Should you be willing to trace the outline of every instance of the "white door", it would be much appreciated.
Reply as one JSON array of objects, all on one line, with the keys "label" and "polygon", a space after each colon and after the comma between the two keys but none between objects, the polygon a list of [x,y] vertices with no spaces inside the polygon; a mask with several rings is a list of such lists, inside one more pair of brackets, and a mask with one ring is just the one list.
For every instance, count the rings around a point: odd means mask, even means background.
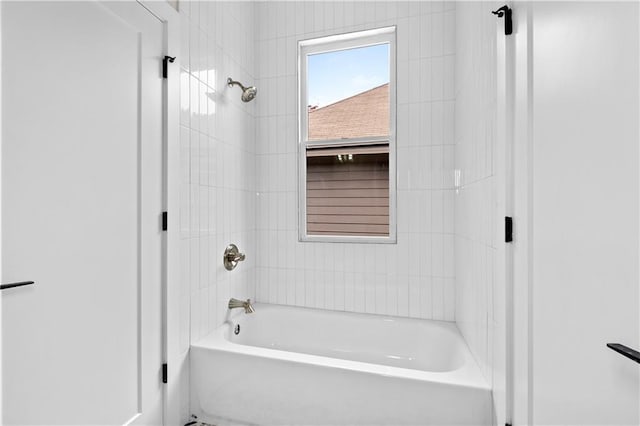
[{"label": "white door", "polygon": [[531,293],[532,319],[532,424],[640,425],[640,370],[638,364],[607,348],[605,343],[620,343],[640,350],[639,195],[640,114],[639,91],[639,8],[637,2],[555,2],[533,4],[532,97],[532,276]]},{"label": "white door", "polygon": [[163,23],[136,2],[106,4],[91,2],[2,2],[2,283],[31,280],[36,284],[2,291],[3,424],[45,425],[66,424],[98,425],[122,425],[134,419],[136,424],[162,424],[161,218],[162,204],[162,87]]},{"label": "white door", "polygon": [[548,2],[514,3],[516,68],[520,71],[516,84],[515,192],[514,371],[514,424],[549,425],[640,425],[640,369],[637,363],[609,349],[606,343],[620,343],[640,350],[640,222],[640,124],[640,79],[640,9],[637,2],[613,2]]}]

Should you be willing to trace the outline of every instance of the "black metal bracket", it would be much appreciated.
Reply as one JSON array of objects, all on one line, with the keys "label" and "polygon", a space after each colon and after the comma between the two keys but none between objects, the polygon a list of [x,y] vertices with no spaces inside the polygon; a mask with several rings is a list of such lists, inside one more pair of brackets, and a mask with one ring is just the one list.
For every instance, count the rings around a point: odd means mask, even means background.
[{"label": "black metal bracket", "polygon": [[164,56],[163,61],[163,78],[168,78],[168,63],[174,63],[176,57]]},{"label": "black metal bracket", "polygon": [[167,231],[168,227],[168,212],[164,211],[166,212],[162,212],[162,231]]},{"label": "black metal bracket", "polygon": [[18,287],[30,285],[35,284],[34,281],[25,281],[23,282],[17,282],[13,283],[5,284],[0,285],[0,290],[3,290]]},{"label": "black metal bracket", "polygon": [[163,364],[162,365],[162,383],[166,384],[168,380],[168,365],[169,364],[165,363]]},{"label": "black metal bracket", "polygon": [[197,416],[192,414],[191,417],[192,421],[189,422],[184,425],[185,426],[190,426],[195,425],[199,423],[197,419],[199,418]]},{"label": "black metal bracket", "polygon": [[640,352],[639,352],[624,345],[617,343],[607,343],[607,347],[632,360],[640,364]]},{"label": "black metal bracket", "polygon": [[513,241],[513,219],[514,218],[506,216],[508,217],[505,217],[505,242],[509,243]]},{"label": "black metal bracket", "polygon": [[500,18],[504,17],[504,27],[505,35],[509,35],[512,34],[513,27],[512,26],[512,9],[505,5],[495,11],[490,12]]}]

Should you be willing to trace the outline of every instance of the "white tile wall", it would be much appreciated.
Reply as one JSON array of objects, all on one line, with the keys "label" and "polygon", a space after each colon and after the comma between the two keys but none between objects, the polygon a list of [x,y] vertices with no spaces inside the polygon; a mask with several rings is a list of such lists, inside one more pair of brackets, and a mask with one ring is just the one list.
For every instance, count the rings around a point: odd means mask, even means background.
[{"label": "white tile wall", "polygon": [[[254,84],[254,28],[253,24],[254,4],[247,2],[202,2],[180,1],[181,28],[181,111],[180,118],[181,170],[180,217],[181,239],[181,288],[180,341],[181,349],[186,355],[190,343],[207,334],[223,322],[228,311],[226,306],[230,297],[243,298],[254,298],[256,250],[255,217],[256,208],[255,185],[255,101],[247,104],[240,101],[240,88],[227,88],[226,77],[231,77],[248,85]],[[227,243],[235,243],[247,256],[247,260],[230,273],[222,267],[222,255]],[[188,394],[188,367],[181,372],[182,390]],[[186,423],[189,415],[188,399],[184,398],[181,417]]]},{"label": "white tile wall", "polygon": [[[185,355],[191,342],[207,334],[223,321],[229,297],[251,297],[264,302],[332,309],[456,321],[489,380],[492,376],[495,305],[493,283],[495,256],[493,212],[494,187],[493,172],[495,121],[495,58],[494,21],[477,19],[486,10],[485,3],[421,2],[296,2],[181,2],[182,33],[181,112],[181,304],[180,343]],[[391,25],[397,25],[398,243],[393,245],[299,242],[297,228],[297,147],[296,86],[297,40]],[[222,268],[220,258],[227,243],[234,242],[247,254],[247,261],[231,273]],[[258,87],[258,97],[248,105],[241,102],[239,88],[228,89],[225,83],[228,76]],[[461,187],[455,191],[454,170],[458,170]],[[188,390],[188,364],[182,375]],[[190,408],[185,404],[182,417],[186,422]]]},{"label": "white tile wall", "polygon": [[[505,315],[504,281],[497,276],[497,256],[504,255],[504,243],[497,240],[497,191],[500,185],[494,162],[498,159],[496,140],[497,116],[497,60],[496,51],[498,30],[495,21],[488,13],[496,3],[482,2],[459,2],[456,11],[456,89],[455,122],[456,143],[455,162],[459,175],[459,186],[455,199],[455,232],[456,322],[489,383],[493,389],[505,387],[497,380],[504,380]],[[498,424],[504,423],[503,402],[500,396],[494,399],[497,411]]]},{"label": "white tile wall", "polygon": [[[257,238],[256,297],[258,301],[330,309],[448,320],[455,319],[454,204],[453,177],[454,173],[455,21],[455,2],[259,2],[255,4],[256,22],[255,44],[258,96],[256,103],[256,220]],[[386,26],[397,25],[397,95],[398,243],[393,245],[298,242],[297,223],[297,100],[296,87],[297,41],[315,37]]]}]

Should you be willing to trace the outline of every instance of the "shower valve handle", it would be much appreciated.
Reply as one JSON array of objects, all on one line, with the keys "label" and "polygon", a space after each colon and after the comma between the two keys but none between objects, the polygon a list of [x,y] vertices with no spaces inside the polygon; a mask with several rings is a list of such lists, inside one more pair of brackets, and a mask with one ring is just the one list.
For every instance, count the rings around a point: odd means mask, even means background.
[{"label": "shower valve handle", "polygon": [[238,262],[245,261],[246,257],[244,253],[240,253],[239,250],[235,244],[229,244],[225,250],[223,257],[223,263],[226,269],[230,271],[234,269],[237,266]]}]

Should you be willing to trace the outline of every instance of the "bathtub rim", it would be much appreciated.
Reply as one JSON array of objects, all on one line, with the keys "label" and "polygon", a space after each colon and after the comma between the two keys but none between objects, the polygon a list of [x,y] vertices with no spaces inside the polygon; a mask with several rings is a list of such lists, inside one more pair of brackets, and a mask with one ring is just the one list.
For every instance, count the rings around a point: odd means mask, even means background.
[{"label": "bathtub rim", "polygon": [[396,320],[413,320],[441,323],[446,323],[462,344],[464,361],[462,366],[454,370],[437,372],[412,369],[330,357],[234,343],[228,339],[236,318],[246,314],[228,315],[224,323],[209,334],[190,345],[190,349],[219,352],[229,352],[259,358],[265,358],[305,365],[312,365],[365,373],[381,376],[439,383],[446,385],[492,391],[480,368],[455,323],[444,321],[410,318],[383,315],[356,313],[293,306],[259,303],[255,303],[257,313],[262,305],[276,308],[320,311],[329,315],[336,313],[382,318],[387,317]]}]

